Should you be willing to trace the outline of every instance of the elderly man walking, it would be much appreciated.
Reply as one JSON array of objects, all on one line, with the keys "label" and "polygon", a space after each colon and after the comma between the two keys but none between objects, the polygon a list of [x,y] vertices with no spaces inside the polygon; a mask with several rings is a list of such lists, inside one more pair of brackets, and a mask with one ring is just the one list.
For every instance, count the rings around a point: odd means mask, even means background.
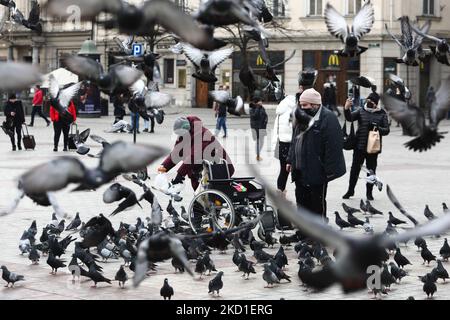
[{"label": "elderly man walking", "polygon": [[325,218],[326,216],[326,199],[328,183],[342,176],[346,173],[346,169],[343,151],[343,134],[338,120],[335,114],[326,108],[322,107],[322,102],[321,95],[314,89],[307,89],[300,95],[299,104],[294,112],[295,118],[293,137],[289,153],[288,160],[287,170],[291,172],[296,186],[296,201],[298,206],[304,207]]}]

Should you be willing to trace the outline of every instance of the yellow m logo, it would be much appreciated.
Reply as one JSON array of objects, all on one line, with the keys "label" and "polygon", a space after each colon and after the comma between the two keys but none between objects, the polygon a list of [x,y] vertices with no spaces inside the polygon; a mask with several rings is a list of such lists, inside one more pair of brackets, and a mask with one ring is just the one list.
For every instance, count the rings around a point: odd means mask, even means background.
[{"label": "yellow m logo", "polygon": [[264,62],[261,56],[262,55],[258,55],[256,63],[257,66],[264,65]]},{"label": "yellow m logo", "polygon": [[331,66],[338,66],[340,65],[340,61],[339,56],[335,54],[331,54],[328,61],[328,65]]}]

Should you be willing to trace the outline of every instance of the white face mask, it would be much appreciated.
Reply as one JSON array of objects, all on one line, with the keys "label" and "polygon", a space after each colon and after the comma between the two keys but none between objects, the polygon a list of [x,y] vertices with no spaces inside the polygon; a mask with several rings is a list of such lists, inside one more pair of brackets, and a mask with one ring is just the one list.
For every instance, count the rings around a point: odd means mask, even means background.
[{"label": "white face mask", "polygon": [[181,128],[182,129],[178,129],[173,132],[178,136],[183,136],[189,133],[189,130]]}]

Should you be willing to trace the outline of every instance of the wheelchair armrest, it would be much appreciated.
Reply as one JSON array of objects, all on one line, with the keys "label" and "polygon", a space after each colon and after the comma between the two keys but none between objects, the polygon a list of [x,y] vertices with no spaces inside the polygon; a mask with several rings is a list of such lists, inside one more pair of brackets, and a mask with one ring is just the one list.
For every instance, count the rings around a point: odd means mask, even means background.
[{"label": "wheelchair armrest", "polygon": [[254,177],[240,177],[236,178],[232,178],[233,181],[238,182],[247,182],[252,181],[256,178]]},{"label": "wheelchair armrest", "polygon": [[233,179],[216,179],[212,180],[208,180],[208,183],[230,183],[234,181]]}]

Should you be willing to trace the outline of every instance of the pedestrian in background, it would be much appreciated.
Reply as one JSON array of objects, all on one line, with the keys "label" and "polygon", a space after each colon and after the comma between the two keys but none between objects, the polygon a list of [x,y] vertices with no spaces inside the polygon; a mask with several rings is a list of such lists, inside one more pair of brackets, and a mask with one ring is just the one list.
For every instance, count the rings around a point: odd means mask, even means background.
[{"label": "pedestrian in background", "polygon": [[10,94],[7,102],[4,109],[4,113],[6,117],[6,121],[9,125],[11,143],[12,147],[12,151],[16,151],[15,133],[17,136],[17,146],[19,150],[22,150],[21,142],[22,136],[21,131],[22,133],[22,126],[25,122],[25,118],[23,106],[21,101],[17,99],[16,94]]},{"label": "pedestrian in background", "polygon": [[29,126],[32,127],[34,126],[34,121],[36,113],[37,114],[46,121],[47,126],[51,125],[49,124],[51,123],[43,113],[43,92],[38,84],[35,87],[35,91],[34,96],[32,102],[32,107],[31,120]]},{"label": "pedestrian in background", "polygon": [[[222,103],[214,102],[214,106],[213,109],[215,113],[216,121],[216,125],[215,136],[218,136],[221,130],[222,128],[224,132],[223,138],[227,138],[227,128],[226,124],[227,110],[227,104]],[[219,90],[223,90],[223,86],[219,86]]]},{"label": "pedestrian in background", "polygon": [[67,113],[63,116],[59,113],[55,107],[50,106],[50,118],[53,123],[54,133],[54,147],[53,151],[56,152],[58,151],[58,146],[61,134],[63,132],[63,142],[64,146],[63,151],[68,151],[68,147],[69,133],[71,124],[76,122],[77,115],[76,114],[76,109],[73,101],[70,101],[69,105],[67,109]]},{"label": "pedestrian in background", "polygon": [[257,153],[256,161],[262,161],[261,155],[261,151],[263,147],[266,134],[267,125],[268,121],[268,117],[265,108],[263,107],[262,100],[259,96],[254,96],[250,104],[250,124],[252,131],[252,136],[254,141],[256,141],[256,155]]}]

